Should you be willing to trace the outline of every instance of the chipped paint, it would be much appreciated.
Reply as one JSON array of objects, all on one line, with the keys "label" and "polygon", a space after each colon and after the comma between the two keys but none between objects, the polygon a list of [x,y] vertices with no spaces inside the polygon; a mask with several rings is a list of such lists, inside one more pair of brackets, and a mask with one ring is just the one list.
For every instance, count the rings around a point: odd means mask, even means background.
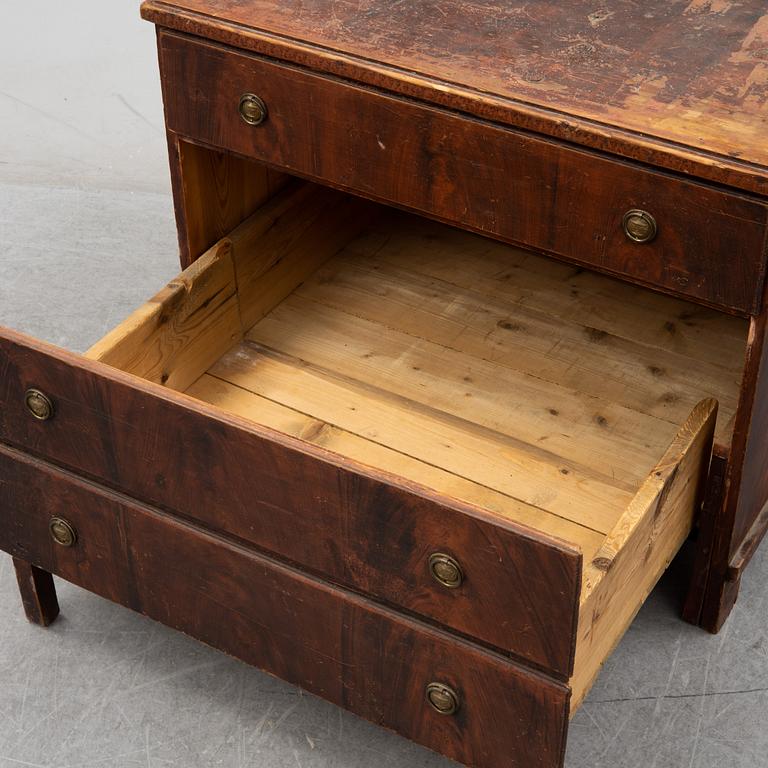
[{"label": "chipped paint", "polygon": [[699,13],[706,14],[725,14],[732,8],[733,4],[730,0],[692,0],[685,10],[684,14],[695,14]]},{"label": "chipped paint", "polygon": [[587,18],[592,27],[597,27],[615,15],[615,11],[604,8],[601,8],[588,15]]}]

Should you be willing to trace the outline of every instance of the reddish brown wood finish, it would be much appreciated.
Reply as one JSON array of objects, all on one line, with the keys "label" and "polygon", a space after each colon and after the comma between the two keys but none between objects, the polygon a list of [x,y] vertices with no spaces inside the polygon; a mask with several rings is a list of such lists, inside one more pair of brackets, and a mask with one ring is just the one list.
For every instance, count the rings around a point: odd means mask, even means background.
[{"label": "reddish brown wood finish", "polygon": [[143,16],[162,26],[187,32],[497,121],[763,194],[768,191],[768,147],[764,139],[768,99],[768,15],[763,0],[732,3],[697,0],[615,0],[602,5],[583,0],[512,0],[502,3],[479,0],[397,3],[386,0],[312,0],[151,0],[143,5]]},{"label": "reddish brown wood finish", "polygon": [[[763,291],[768,210],[764,203],[495,126],[184,37],[160,33],[159,42],[168,128],[182,135],[255,158],[306,177],[445,220],[703,302],[743,312],[758,311]],[[653,242],[640,244],[627,239],[621,222],[628,209],[647,209],[659,222],[659,234]],[[257,127],[246,124],[237,113],[240,96],[254,90],[269,106],[268,121]]]},{"label": "reddish brown wood finish", "polygon": [[283,186],[286,176],[250,160],[185,142],[169,131],[168,135],[169,157],[181,263],[184,269],[213,244],[228,234],[264,202]]},{"label": "reddish brown wood finish", "polygon": [[768,515],[765,508],[768,503],[768,344],[765,339],[768,328],[768,315],[764,313],[751,321],[746,364],[731,450],[724,503],[717,520],[711,543],[712,554],[701,620],[702,626],[713,632],[719,631],[730,612],[737,597],[741,575],[768,528]]},{"label": "reddish brown wood finish", "polygon": [[768,344],[766,340],[768,317],[764,315],[753,321],[750,336],[753,341],[753,348],[747,353],[749,358],[741,403],[748,421],[743,464],[740,475],[734,473],[732,484],[738,483],[739,489],[734,518],[733,537],[728,554],[732,557],[746,537],[758,514],[768,499]]},{"label": "reddish brown wood finish", "polygon": [[[334,580],[441,623],[567,678],[572,668],[581,573],[581,555],[577,550],[474,508],[437,497],[398,478],[376,474],[338,456],[227,415],[172,391],[8,331],[0,335],[0,439],[150,503],[230,534]],[[462,563],[467,579],[459,589],[442,588],[430,575],[427,557],[435,551],[451,553]],[[30,385],[39,388],[56,402],[56,414],[50,421],[37,421],[25,410],[24,393]]]},{"label": "reddish brown wood finish", "polygon": [[[28,561],[14,556],[13,561],[16,573],[22,603],[27,617],[30,622],[46,627],[50,625],[57,617],[59,613],[59,607],[52,575],[32,565]],[[17,545],[16,550],[21,554],[26,555],[24,545]],[[2,515],[2,503],[0,503],[0,515]]]},{"label": "reddish brown wood finish", "polygon": [[[28,557],[46,570],[184,632],[463,763],[479,767],[557,768],[562,765],[569,696],[568,687],[446,634],[399,615],[358,596],[330,586],[252,552],[232,542],[200,530],[8,448],[0,445],[0,549]],[[462,705],[455,716],[438,715],[425,702],[425,686],[433,681],[446,683],[459,692]],[[51,515],[65,516],[78,530],[77,545],[68,549],[49,542],[48,523]]]},{"label": "reddish brown wood finish", "polygon": [[725,489],[725,480],[728,468],[727,456],[713,453],[705,486],[703,503],[697,522],[695,554],[689,584],[682,611],[683,618],[693,624],[700,624],[702,611],[707,589],[712,558],[712,550],[716,530],[722,513]]}]

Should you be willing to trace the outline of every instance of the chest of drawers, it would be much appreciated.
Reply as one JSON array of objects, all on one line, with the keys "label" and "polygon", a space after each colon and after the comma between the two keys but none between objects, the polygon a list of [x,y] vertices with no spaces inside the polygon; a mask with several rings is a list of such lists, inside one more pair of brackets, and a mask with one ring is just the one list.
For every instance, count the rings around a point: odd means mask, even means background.
[{"label": "chest of drawers", "polygon": [[[200,0],[149,1],[142,13],[156,25],[182,266],[181,274],[81,357],[7,330],[0,333],[0,548],[13,555],[27,616],[45,625],[59,612],[50,573],[135,609],[459,761],[482,768],[562,765],[568,721],[654,585],[693,530],[697,544],[684,618],[716,632],[737,598],[739,578],[768,525],[768,419],[764,375],[767,172],[763,135],[768,69],[768,29],[757,1],[717,13],[673,3],[612,3],[601,16],[578,2],[409,4]],[[705,43],[708,71],[694,72]]]}]

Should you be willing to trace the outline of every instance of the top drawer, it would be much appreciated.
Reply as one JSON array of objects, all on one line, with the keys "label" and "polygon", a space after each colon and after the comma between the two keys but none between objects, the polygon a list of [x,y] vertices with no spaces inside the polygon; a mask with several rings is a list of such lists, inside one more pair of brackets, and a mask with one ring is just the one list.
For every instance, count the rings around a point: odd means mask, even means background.
[{"label": "top drawer", "polygon": [[[760,309],[764,278],[767,210],[763,202],[466,117],[170,33],[161,33],[159,45],[168,128],[187,137],[246,155],[299,174],[559,256],[705,303],[745,313],[756,313]],[[633,209],[649,213],[656,222],[656,235],[648,242],[635,242],[625,233],[624,216]],[[251,93],[263,100],[267,117],[256,125],[247,123],[238,111],[242,96]]]}]

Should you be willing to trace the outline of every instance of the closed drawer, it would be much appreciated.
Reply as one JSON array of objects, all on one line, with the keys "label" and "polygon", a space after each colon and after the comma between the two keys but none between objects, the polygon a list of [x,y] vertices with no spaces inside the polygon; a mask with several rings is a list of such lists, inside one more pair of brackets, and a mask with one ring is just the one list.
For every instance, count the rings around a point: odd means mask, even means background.
[{"label": "closed drawer", "polygon": [[[229,542],[194,528],[12,450],[0,447],[0,507],[4,519],[0,531],[0,547],[72,582],[188,634],[429,747],[471,766],[505,765],[556,768],[562,762],[569,698],[566,686],[348,593],[314,580]],[[426,689],[432,682],[448,686],[458,699],[458,710],[453,714],[437,713],[426,700]],[[54,543],[48,530],[51,517],[65,518],[77,533],[75,545],[67,547]]]},{"label": "closed drawer", "polygon": [[[307,177],[449,221],[702,302],[746,313],[757,313],[761,305],[765,273],[766,207],[763,202],[652,170],[384,94],[221,47],[165,32],[159,38],[167,127],[183,136],[246,155]],[[648,242],[635,242],[625,233],[624,218],[631,211],[644,211],[655,219],[657,234]],[[237,110],[242,96],[251,92],[266,105],[266,117],[258,126],[246,123]],[[650,233],[644,220],[635,219],[635,235]]]},{"label": "closed drawer", "polygon": [[[81,358],[7,331],[0,338],[0,441],[309,572],[504,653],[571,683],[578,702],[690,529],[715,429],[715,396],[721,403],[717,440],[728,444],[746,332],[744,321],[586,273],[577,275],[560,263],[304,182],[287,187]],[[671,336],[664,328],[682,315],[696,321]]]}]

